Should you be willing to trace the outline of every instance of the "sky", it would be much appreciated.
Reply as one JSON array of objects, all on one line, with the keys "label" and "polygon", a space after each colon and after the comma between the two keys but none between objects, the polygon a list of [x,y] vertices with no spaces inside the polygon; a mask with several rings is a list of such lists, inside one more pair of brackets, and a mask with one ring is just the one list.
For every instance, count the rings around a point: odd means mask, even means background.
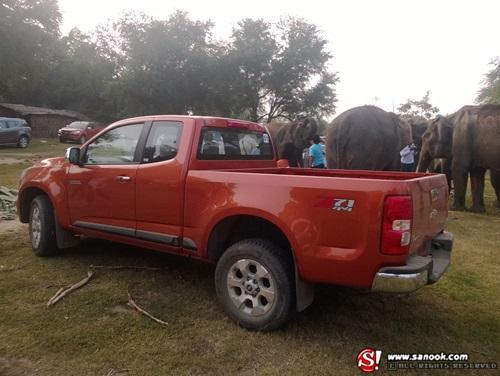
[{"label": "sky", "polygon": [[75,27],[90,32],[98,25],[117,18],[125,11],[143,12],[158,19],[165,19],[176,10],[186,10],[192,20],[210,20],[215,23],[214,36],[220,39],[228,39],[234,26],[243,18],[261,18],[274,22],[285,16],[300,17],[318,26],[324,36],[329,42],[328,49],[333,55],[331,69],[339,74],[340,81],[336,87],[338,98],[336,114],[356,106],[367,104],[374,104],[391,112],[408,99],[421,99],[429,89],[431,103],[439,108],[442,114],[452,113],[464,105],[473,103],[485,73],[490,69],[489,62],[495,57],[500,55],[500,0],[453,1],[447,0],[329,0],[286,1],[270,0],[234,1],[222,0],[201,1],[193,0],[88,0],[84,1],[68,0],[58,0],[63,17],[63,34]]}]

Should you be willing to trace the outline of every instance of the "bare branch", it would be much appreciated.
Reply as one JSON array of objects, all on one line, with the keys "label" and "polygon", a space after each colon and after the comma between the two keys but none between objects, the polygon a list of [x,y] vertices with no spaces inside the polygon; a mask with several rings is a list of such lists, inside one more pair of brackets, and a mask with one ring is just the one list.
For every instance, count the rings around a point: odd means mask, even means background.
[{"label": "bare branch", "polygon": [[99,269],[120,270],[128,269],[137,270],[154,270],[159,271],[157,270],[162,270],[162,268],[156,267],[135,266],[121,265],[90,265],[89,268],[94,269]]},{"label": "bare branch", "polygon": [[52,306],[60,300],[67,295],[80,288],[87,284],[93,276],[94,272],[90,271],[87,272],[87,277],[77,283],[66,288],[63,288],[59,289],[57,293],[48,301],[47,306],[48,307]]},{"label": "bare branch", "polygon": [[128,293],[129,300],[127,304],[130,307],[135,309],[142,314],[148,317],[159,324],[164,326],[168,326],[168,323],[157,318],[141,308],[137,305],[131,296],[129,292]]}]

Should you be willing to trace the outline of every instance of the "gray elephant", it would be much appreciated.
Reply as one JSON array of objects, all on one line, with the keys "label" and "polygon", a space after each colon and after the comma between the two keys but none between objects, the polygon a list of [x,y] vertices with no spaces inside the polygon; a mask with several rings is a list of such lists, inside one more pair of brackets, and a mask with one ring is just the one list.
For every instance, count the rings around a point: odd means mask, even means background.
[{"label": "gray elephant", "polygon": [[326,155],[329,168],[400,171],[400,150],[412,142],[412,134],[410,125],[393,113],[387,112],[375,106],[362,106],[353,108],[342,113],[328,126],[326,145]]},{"label": "gray elephant", "polygon": [[270,134],[277,153],[280,159],[288,159],[291,167],[304,167],[302,152],[304,149],[310,146],[309,140],[317,134],[317,122],[311,118],[306,118],[289,123],[271,123],[266,126]]},{"label": "gray elephant", "polygon": [[[438,173],[442,173],[446,175],[449,188],[451,190],[452,173],[451,169],[452,157],[452,152],[451,143],[454,125],[451,118],[438,115],[437,117],[429,121],[425,131],[421,138],[421,148],[419,156],[419,162],[416,170],[423,173],[428,171]],[[444,142],[439,142],[436,140],[447,140]]]},{"label": "gray elephant", "polygon": [[465,197],[469,173],[471,177],[472,197],[473,204],[470,211],[477,212],[484,212],[484,177],[487,169],[491,170],[492,183],[497,197],[497,206],[500,196],[500,105],[485,105],[481,106],[465,106],[454,114],[447,118],[440,116],[432,121],[423,136],[423,142],[418,171],[426,171],[434,157],[450,159],[453,182],[455,192],[452,210],[465,210]]}]

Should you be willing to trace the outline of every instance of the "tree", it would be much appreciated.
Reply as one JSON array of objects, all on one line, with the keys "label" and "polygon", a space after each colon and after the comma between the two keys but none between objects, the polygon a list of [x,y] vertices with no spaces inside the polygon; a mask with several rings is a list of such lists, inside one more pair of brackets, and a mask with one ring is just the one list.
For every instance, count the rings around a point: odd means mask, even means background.
[{"label": "tree", "polygon": [[497,57],[490,62],[491,70],[485,74],[482,87],[480,89],[476,101],[481,104],[488,103],[500,103],[500,57]]},{"label": "tree", "polygon": [[57,0],[1,0],[0,5],[0,94],[2,100],[8,100],[38,104],[43,104],[44,98],[44,91],[43,86],[46,81],[47,75],[54,60],[54,54],[60,33],[59,28],[61,20],[61,15],[58,7]]},{"label": "tree", "polygon": [[59,54],[48,76],[46,91],[47,95],[47,105],[52,107],[69,109],[81,112],[93,118],[105,121],[109,121],[114,119],[113,113],[109,113],[109,108],[105,105],[106,101],[105,93],[107,86],[114,78],[116,67],[114,62],[108,58],[107,53],[101,50],[91,36],[75,28],[59,41]]},{"label": "tree", "polygon": [[245,19],[233,30],[232,41],[229,47],[228,57],[233,64],[234,69],[232,77],[233,86],[230,88],[238,94],[232,112],[240,113],[254,121],[270,121],[277,118],[292,118],[309,115],[320,116],[332,114],[335,109],[336,96],[334,88],[337,81],[336,74],[329,71],[328,66],[331,55],[326,49],[327,40],[323,39],[317,27],[301,19],[289,17],[282,20],[276,25],[276,33],[273,33],[272,25],[262,20]]},{"label": "tree", "polygon": [[215,60],[210,41],[210,32],[212,26],[211,22],[191,21],[185,12],[178,11],[165,20],[155,20],[142,15],[137,16],[129,15],[122,18],[116,25],[122,39],[121,52],[123,63],[116,80],[110,89],[118,102],[117,107],[121,109],[118,114],[119,117],[141,114],[168,113],[184,114],[195,111],[201,102],[210,101],[207,80],[210,76],[209,69]]},{"label": "tree", "polygon": [[408,99],[406,103],[401,104],[397,109],[398,114],[403,117],[408,119],[409,118],[420,117],[428,120],[439,113],[439,109],[431,104],[429,101],[430,91],[427,91],[423,98],[419,100],[412,100]]}]

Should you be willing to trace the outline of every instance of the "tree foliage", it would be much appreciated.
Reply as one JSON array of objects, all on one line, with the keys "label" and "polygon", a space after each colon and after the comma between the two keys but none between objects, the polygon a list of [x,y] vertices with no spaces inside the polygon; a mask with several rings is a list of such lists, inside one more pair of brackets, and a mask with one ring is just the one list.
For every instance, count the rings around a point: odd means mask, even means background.
[{"label": "tree foliage", "polygon": [[500,103],[500,57],[497,57],[490,62],[491,70],[485,74],[482,87],[480,89],[476,101],[479,103]]},{"label": "tree foliage", "polygon": [[274,26],[262,20],[246,19],[240,22],[233,32],[229,53],[229,57],[237,74],[233,80],[237,85],[235,89],[243,94],[235,105],[237,112],[246,114],[248,118],[254,121],[264,120],[268,122],[276,118],[291,118],[308,115],[321,116],[334,113],[336,98],[334,87],[337,81],[336,75],[328,70],[328,65],[331,55],[326,49],[327,41],[322,38],[317,27],[302,20],[289,17],[282,20]]},{"label": "tree foliage", "polygon": [[107,121],[130,116],[162,113],[233,116],[258,121],[270,121],[276,118],[293,118],[304,115],[326,116],[334,112],[336,99],[335,88],[337,77],[329,68],[331,54],[326,50],[327,43],[316,26],[299,19],[288,17],[275,24],[259,19],[243,19],[235,27],[229,41],[219,41],[212,37],[212,22],[191,20],[185,12],[177,11],[162,21],[142,14],[127,13],[115,22],[100,26],[93,33],[85,33],[75,28],[61,38],[59,31],[61,17],[56,0],[2,0],[0,10],[0,65],[0,100],[76,110],[98,119]]},{"label": "tree foliage", "polygon": [[423,98],[419,100],[412,100],[408,99],[406,103],[401,104],[397,109],[398,114],[404,118],[413,118],[417,117],[423,118],[428,120],[439,113],[439,108],[438,108],[430,103],[430,91],[427,91]]},{"label": "tree foliage", "polygon": [[0,6],[0,99],[4,100],[15,98],[22,102],[39,103],[43,96],[42,83],[46,81],[48,73],[55,57],[55,50],[57,46],[61,16],[56,0],[1,0]]}]

